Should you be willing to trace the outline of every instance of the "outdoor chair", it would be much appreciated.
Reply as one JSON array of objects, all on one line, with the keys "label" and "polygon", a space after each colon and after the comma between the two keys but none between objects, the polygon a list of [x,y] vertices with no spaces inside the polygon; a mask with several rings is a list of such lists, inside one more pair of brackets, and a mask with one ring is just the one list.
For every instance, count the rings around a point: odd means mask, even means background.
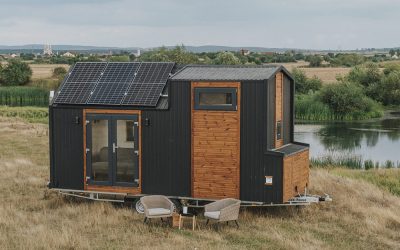
[{"label": "outdoor chair", "polygon": [[170,200],[166,197],[162,195],[153,195],[149,196],[144,196],[140,198],[140,200],[144,208],[144,212],[145,216],[144,222],[145,224],[148,219],[155,218],[161,218],[162,221],[164,217],[165,218],[172,217],[174,210],[174,205],[171,200]]},{"label": "outdoor chair", "polygon": [[206,225],[207,224],[208,224],[210,219],[215,221],[219,223],[220,222],[227,222],[228,225],[229,221],[234,221],[238,229],[239,227],[237,220],[239,215],[240,205],[241,201],[236,199],[228,198],[227,198],[205,205],[205,211],[204,215],[207,219]]}]

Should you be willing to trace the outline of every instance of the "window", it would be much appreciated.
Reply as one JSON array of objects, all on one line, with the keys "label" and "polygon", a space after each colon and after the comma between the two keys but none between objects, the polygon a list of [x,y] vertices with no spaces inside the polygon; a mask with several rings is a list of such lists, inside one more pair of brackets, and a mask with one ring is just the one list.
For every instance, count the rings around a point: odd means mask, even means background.
[{"label": "window", "polygon": [[132,121],[126,121],[126,141],[129,142],[133,142],[134,140],[134,122]]},{"label": "window", "polygon": [[200,87],[202,88],[195,88],[195,109],[198,110],[237,110],[237,88],[206,88]]}]

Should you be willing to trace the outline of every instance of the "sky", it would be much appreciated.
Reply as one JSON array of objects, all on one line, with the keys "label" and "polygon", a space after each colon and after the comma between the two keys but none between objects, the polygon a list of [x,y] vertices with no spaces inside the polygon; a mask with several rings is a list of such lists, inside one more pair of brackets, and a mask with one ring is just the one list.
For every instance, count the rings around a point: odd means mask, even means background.
[{"label": "sky", "polygon": [[326,49],[343,49],[400,47],[400,0],[240,0],[143,0],[139,1],[111,0],[0,0],[0,45],[48,44],[61,44],[130,47],[154,47],[180,44],[198,46],[202,45],[251,46],[274,48]]}]

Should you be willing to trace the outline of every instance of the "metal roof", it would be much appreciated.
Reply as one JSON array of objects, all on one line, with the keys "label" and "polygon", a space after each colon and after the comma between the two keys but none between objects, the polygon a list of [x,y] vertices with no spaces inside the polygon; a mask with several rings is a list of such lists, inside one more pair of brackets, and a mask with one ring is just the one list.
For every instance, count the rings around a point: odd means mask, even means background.
[{"label": "metal roof", "polygon": [[172,80],[183,81],[218,81],[241,80],[264,80],[268,79],[272,76],[278,71],[282,69],[288,74],[288,72],[281,66],[233,66],[225,65],[221,66],[213,65],[188,65],[181,70],[174,74],[171,78]]}]

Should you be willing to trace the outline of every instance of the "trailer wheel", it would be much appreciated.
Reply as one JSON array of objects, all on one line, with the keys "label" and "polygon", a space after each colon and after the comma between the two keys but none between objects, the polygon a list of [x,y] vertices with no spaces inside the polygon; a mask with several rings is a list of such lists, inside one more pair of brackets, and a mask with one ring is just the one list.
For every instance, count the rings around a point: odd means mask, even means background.
[{"label": "trailer wheel", "polygon": [[140,200],[139,198],[135,200],[134,203],[134,207],[137,213],[142,214],[144,213],[144,209],[143,205]]},{"label": "trailer wheel", "polygon": [[182,209],[182,206],[180,201],[178,200],[172,199],[174,200],[170,200],[172,201],[174,205],[173,209],[174,211],[172,212],[179,213],[180,213]]}]

